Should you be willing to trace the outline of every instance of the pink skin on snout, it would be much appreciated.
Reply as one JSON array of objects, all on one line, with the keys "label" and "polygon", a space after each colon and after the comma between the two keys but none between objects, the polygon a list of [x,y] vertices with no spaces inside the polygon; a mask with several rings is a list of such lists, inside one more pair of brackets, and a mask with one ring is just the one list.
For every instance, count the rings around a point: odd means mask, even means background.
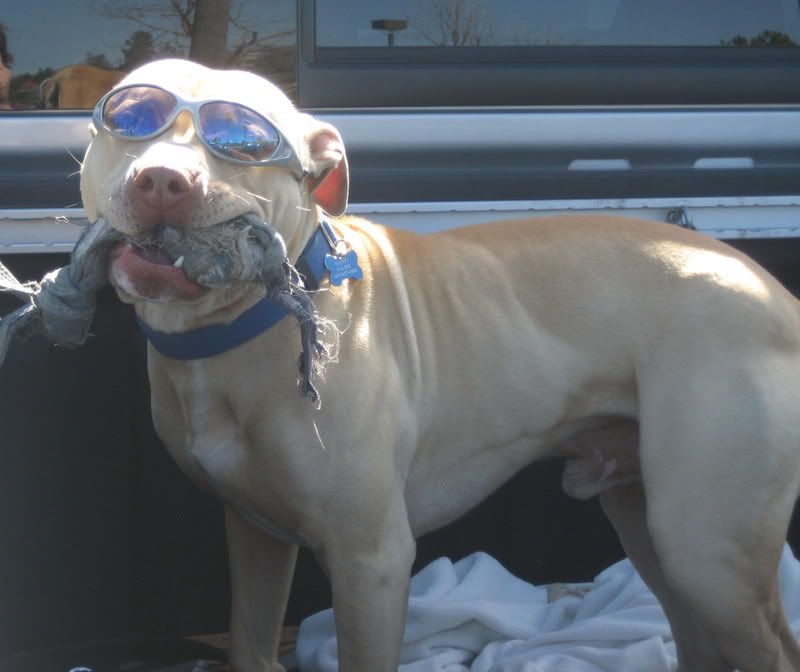
[{"label": "pink skin on snout", "polygon": [[182,167],[167,167],[160,164],[140,167],[134,167],[127,184],[127,197],[140,230],[146,230],[163,222],[168,222],[173,225],[184,226],[189,224],[192,216],[201,204],[206,191],[206,182],[201,171]]}]

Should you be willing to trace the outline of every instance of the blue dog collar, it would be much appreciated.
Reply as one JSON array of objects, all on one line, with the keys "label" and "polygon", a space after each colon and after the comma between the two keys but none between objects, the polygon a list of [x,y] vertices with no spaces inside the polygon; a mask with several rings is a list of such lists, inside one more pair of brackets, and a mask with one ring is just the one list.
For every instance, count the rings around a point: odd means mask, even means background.
[{"label": "blue dog collar", "polygon": [[[166,333],[153,329],[137,317],[139,325],[151,345],[161,354],[176,360],[195,360],[218,355],[237,347],[263,333],[288,315],[288,311],[265,297],[228,324],[216,324],[190,331],[177,333]],[[318,288],[326,272],[325,258],[332,250],[329,240],[332,230],[329,224],[323,220],[298,260],[296,267],[304,277],[306,288],[311,289]]]}]

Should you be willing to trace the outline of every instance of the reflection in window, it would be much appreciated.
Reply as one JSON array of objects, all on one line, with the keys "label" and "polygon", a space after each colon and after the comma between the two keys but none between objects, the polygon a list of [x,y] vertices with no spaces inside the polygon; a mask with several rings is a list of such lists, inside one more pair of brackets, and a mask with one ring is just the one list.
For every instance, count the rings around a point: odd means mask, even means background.
[{"label": "reflection in window", "polygon": [[316,26],[318,47],[415,47],[432,46],[465,47],[488,46],[631,46],[779,47],[800,45],[800,5],[797,0],[350,0],[347,12],[342,12],[340,0],[317,0]]},{"label": "reflection in window", "polygon": [[[8,49],[15,57],[8,98],[12,109],[54,108],[69,109],[88,109],[126,73],[147,61],[167,57],[189,58],[213,67],[244,69],[266,76],[294,99],[296,93],[295,68],[296,18],[294,0],[94,0],[77,0],[67,3],[56,0],[46,0],[35,3],[8,3],[3,12]],[[2,104],[3,72],[0,68],[0,108]]]},{"label": "reflection in window", "polygon": [[10,67],[13,62],[13,55],[8,51],[5,26],[0,23],[0,110],[11,109],[10,102],[9,103],[11,72]]}]

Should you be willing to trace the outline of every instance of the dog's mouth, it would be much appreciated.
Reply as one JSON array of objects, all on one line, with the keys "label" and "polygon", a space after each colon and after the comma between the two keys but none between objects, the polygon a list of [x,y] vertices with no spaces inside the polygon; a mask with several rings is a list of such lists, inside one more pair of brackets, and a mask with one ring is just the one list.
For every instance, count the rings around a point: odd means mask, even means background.
[{"label": "dog's mouth", "polygon": [[131,247],[134,254],[149,264],[161,266],[172,266],[177,268],[181,268],[183,262],[182,258],[173,259],[164,249],[156,245],[139,246],[128,243]]},{"label": "dog's mouth", "polygon": [[165,224],[140,235],[123,239],[112,251],[111,276],[117,287],[133,295],[151,301],[163,302],[172,299],[190,300],[200,297],[206,290],[226,287],[236,284],[257,282],[269,285],[283,281],[286,249],[282,239],[273,228],[253,214],[245,214],[203,229],[195,229]]},{"label": "dog's mouth", "polygon": [[188,278],[182,267],[183,257],[174,258],[163,249],[155,245],[142,246],[126,241],[117,242],[111,252],[110,274],[116,286],[129,294],[149,301],[164,302],[175,299],[184,300],[193,300],[201,297],[209,289]]}]

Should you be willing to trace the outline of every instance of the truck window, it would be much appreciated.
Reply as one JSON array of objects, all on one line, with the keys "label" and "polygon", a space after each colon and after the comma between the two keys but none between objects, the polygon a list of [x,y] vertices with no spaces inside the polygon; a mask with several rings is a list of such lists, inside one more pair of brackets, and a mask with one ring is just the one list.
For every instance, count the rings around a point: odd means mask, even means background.
[{"label": "truck window", "polygon": [[337,0],[302,0],[300,21],[299,100],[304,107],[336,107],[429,106],[771,104],[800,102],[800,4],[795,0],[510,0],[353,0],[345,13]]},{"label": "truck window", "polygon": [[491,0],[352,0],[344,13],[338,0],[318,0],[316,16],[317,47],[478,47],[603,46],[764,47],[779,46],[796,47],[800,41],[800,10],[795,0],[671,0]]},{"label": "truck window", "polygon": [[[175,57],[190,58],[210,66],[245,69],[264,75],[283,88],[291,97],[295,96],[296,9],[294,0],[153,0],[143,3],[132,0],[78,0],[66,3],[55,0],[45,0],[35,3],[8,3],[2,17],[6,49],[12,60],[0,67],[11,71],[7,107],[16,110],[53,109],[88,109],[128,72],[142,63],[158,58]],[[0,68],[0,97],[3,90],[3,72]]]}]

